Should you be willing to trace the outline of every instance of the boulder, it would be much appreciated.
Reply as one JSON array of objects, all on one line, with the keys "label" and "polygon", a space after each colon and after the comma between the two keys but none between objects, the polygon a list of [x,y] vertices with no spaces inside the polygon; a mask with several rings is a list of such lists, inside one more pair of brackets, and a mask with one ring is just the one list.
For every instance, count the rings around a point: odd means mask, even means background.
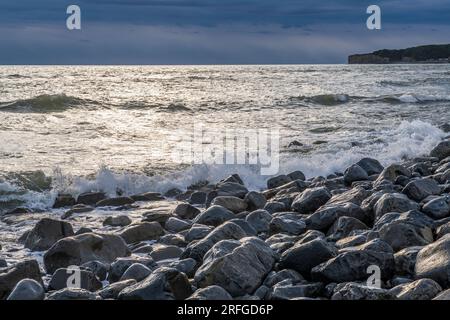
[{"label": "boulder", "polygon": [[76,202],[72,195],[68,194],[59,194],[56,198],[54,203],[53,208],[57,208],[70,207],[75,205],[76,203]]},{"label": "boulder", "polygon": [[357,162],[357,165],[364,169],[369,176],[379,174],[383,171],[384,167],[382,166],[378,160],[370,158],[364,158]]},{"label": "boulder", "polygon": [[388,290],[375,287],[368,286],[363,284],[352,282],[346,283],[341,283],[336,286],[334,290],[332,295],[331,300],[395,300],[395,295],[391,294]]},{"label": "boulder", "polygon": [[414,271],[418,252],[423,248],[421,247],[410,247],[401,250],[394,255],[395,262],[395,266],[396,274],[403,276],[414,277]]},{"label": "boulder", "polygon": [[350,235],[353,231],[358,230],[365,230],[369,228],[363,223],[359,220],[355,218],[343,216],[338,218],[330,228],[327,234],[328,238],[332,241],[337,241]]},{"label": "boulder", "polygon": [[428,202],[423,206],[422,211],[432,218],[435,219],[442,219],[450,216],[450,196],[447,195],[445,196],[438,197]]},{"label": "boulder", "polygon": [[66,268],[72,265],[76,265],[79,266],[90,261],[97,260],[106,263],[110,263],[119,257],[124,257],[130,255],[130,252],[122,238],[118,236],[110,234],[101,234],[87,233],[72,237],[64,238],[55,243],[44,255],[44,264],[48,273],[53,273],[60,268]]},{"label": "boulder", "polygon": [[189,203],[195,205],[203,205],[206,203],[207,197],[207,193],[202,191],[196,191],[190,195],[190,197],[188,200]]},{"label": "boulder", "polygon": [[385,168],[383,170],[378,177],[375,183],[379,183],[384,180],[387,180],[394,183],[398,176],[402,176],[411,177],[411,173],[408,169],[401,165],[396,164],[392,164]]},{"label": "boulder", "polygon": [[203,212],[197,216],[194,220],[195,223],[200,224],[211,226],[218,226],[227,221],[235,218],[235,215],[229,210],[221,206],[213,205]]},{"label": "boulder", "polygon": [[265,277],[272,268],[275,262],[274,254],[268,245],[258,238],[251,237],[249,238],[244,238],[239,241],[235,240],[226,240],[216,243],[208,252],[205,256],[203,263],[197,271],[195,275],[195,281],[200,287],[204,288],[215,284],[220,286],[235,297],[253,293],[261,284]]},{"label": "boulder", "polygon": [[82,268],[92,271],[100,281],[106,280],[107,275],[110,269],[110,265],[108,264],[103,263],[99,261],[90,261],[81,265]]},{"label": "boulder", "polygon": [[71,224],[63,221],[55,220],[47,218],[43,218],[38,222],[28,234],[25,241],[24,246],[29,249],[33,251],[43,251],[48,249],[55,243],[60,239],[74,235],[74,233]]},{"label": "boulder", "polygon": [[269,201],[271,202],[267,202],[263,209],[272,214],[279,212],[283,212],[286,211],[286,206],[284,203],[275,201]]},{"label": "boulder", "polygon": [[384,214],[392,212],[400,212],[398,213],[406,212],[412,210],[419,210],[419,204],[409,199],[406,195],[398,193],[388,193],[381,196],[374,206],[375,215],[377,219],[381,218]]},{"label": "boulder", "polygon": [[107,198],[106,197],[105,193],[101,192],[90,192],[86,193],[83,193],[78,196],[77,200],[77,204],[92,205],[94,205],[100,201],[101,201]]},{"label": "boulder", "polygon": [[272,219],[272,215],[270,214],[265,210],[260,209],[252,212],[248,215],[247,216],[245,220],[255,229],[257,233],[265,233],[269,231],[270,222]]},{"label": "boulder", "polygon": [[324,288],[324,285],[321,283],[295,284],[281,284],[281,283],[274,286],[269,296],[270,300],[290,300],[300,298],[315,298],[321,295]]},{"label": "boulder", "polygon": [[24,279],[19,281],[12,291],[10,295],[8,296],[7,300],[44,300],[45,296],[45,292],[42,284],[32,279]]},{"label": "boulder", "polygon": [[280,213],[275,215],[270,222],[269,226],[269,230],[271,234],[283,232],[289,234],[294,235],[298,235],[303,234],[306,230],[306,225],[303,219],[299,219],[297,215],[289,213]]},{"label": "boulder", "polygon": [[281,175],[274,177],[270,178],[267,182],[267,188],[270,189],[276,188],[284,185],[292,181],[292,179],[286,175]]},{"label": "boulder", "polygon": [[[61,268],[56,270],[51,279],[48,286],[49,290],[58,290],[69,287],[76,287],[87,290],[93,292],[98,290],[102,288],[102,284],[92,271],[83,269],[77,270],[71,269]],[[79,283],[74,281],[74,276],[79,276]]]},{"label": "boulder", "polygon": [[354,164],[345,170],[344,175],[344,181],[349,185],[356,181],[361,181],[368,180],[369,177],[367,173],[363,168],[356,164]]},{"label": "boulder", "polygon": [[117,198],[112,198],[101,200],[98,202],[96,204],[97,207],[117,207],[126,205],[131,204],[135,202],[132,198],[128,197],[115,197]]},{"label": "boulder", "polygon": [[437,296],[442,290],[442,289],[438,283],[430,279],[422,279],[409,283],[401,284],[391,289],[390,288],[390,293],[396,296],[400,300],[430,300]]},{"label": "boulder", "polygon": [[438,240],[422,248],[417,255],[415,269],[415,275],[417,279],[428,278],[438,282],[442,287],[447,288],[450,284],[450,233]]},{"label": "boulder", "polygon": [[446,140],[448,141],[443,141],[436,146],[430,153],[430,156],[438,158],[440,160],[445,159],[445,158],[450,156],[450,140]]},{"label": "boulder", "polygon": [[105,226],[120,227],[124,227],[129,225],[133,222],[132,221],[128,216],[124,215],[120,215],[118,216],[112,216],[108,217],[103,221],[103,225]]},{"label": "boulder", "polygon": [[199,240],[205,237],[210,233],[213,228],[210,226],[208,226],[200,224],[195,224],[191,226],[191,227],[185,234],[185,241],[189,243],[195,240]]},{"label": "boulder", "polygon": [[129,280],[134,280],[137,282],[139,282],[143,280],[147,277],[152,273],[152,270],[150,269],[146,266],[140,263],[133,263],[132,265],[127,268],[123,274],[120,279],[120,283],[121,282]]},{"label": "boulder", "polygon": [[110,270],[108,274],[108,282],[115,282],[120,280],[124,273],[131,265],[136,264],[141,264],[145,266],[151,270],[154,270],[157,266],[153,259],[150,257],[131,257],[127,258],[120,258],[115,261],[111,264]]},{"label": "boulder", "polygon": [[206,300],[210,301],[217,300],[232,300],[231,296],[226,290],[221,287],[216,285],[213,285],[208,287],[199,289],[196,291],[186,300]]},{"label": "boulder", "polygon": [[43,285],[40,271],[39,266],[36,260],[25,260],[12,266],[0,270],[0,301],[6,298],[21,280],[26,279],[34,280]]},{"label": "boulder", "polygon": [[450,289],[448,289],[440,293],[434,298],[431,300],[450,300]]},{"label": "boulder", "polygon": [[429,178],[425,178],[421,179],[414,180],[408,183],[402,192],[408,196],[409,198],[419,202],[431,195],[440,195],[441,189],[437,182],[433,179]]},{"label": "boulder", "polygon": [[186,221],[173,217],[172,217],[168,219],[165,224],[165,228],[167,231],[176,233],[190,228],[192,224],[190,222]]},{"label": "boulder", "polygon": [[110,284],[98,292],[98,295],[103,299],[117,299],[120,292],[127,287],[137,284],[136,280],[130,279],[131,280],[126,280]]},{"label": "boulder", "polygon": [[235,213],[239,213],[246,210],[247,208],[247,202],[237,197],[229,196],[219,196],[215,198],[214,199],[211,204],[214,206],[221,206]]},{"label": "boulder", "polygon": [[328,283],[333,282],[338,283],[365,280],[369,277],[368,268],[373,265],[378,266],[381,271],[381,277],[384,279],[388,279],[392,276],[395,269],[395,263],[393,254],[368,250],[356,250],[342,253],[335,257],[315,267],[311,270],[312,280]]},{"label": "boulder", "polygon": [[165,199],[160,193],[154,192],[147,192],[145,193],[138,194],[136,195],[131,195],[133,196],[129,197],[135,201],[149,202],[150,201],[160,201]]},{"label": "boulder", "polygon": [[298,243],[283,253],[280,260],[280,267],[294,270],[306,277],[309,277],[312,268],[334,257],[337,253],[335,249],[332,245],[321,239],[317,239],[304,243]]},{"label": "boulder", "polygon": [[126,228],[119,234],[125,241],[128,244],[136,243],[142,241],[152,240],[156,240],[160,238],[165,233],[163,229],[159,223],[155,222],[144,222],[140,223],[131,225]]},{"label": "boulder", "polygon": [[50,293],[46,299],[47,300],[101,300],[101,297],[95,293],[93,293],[89,291],[84,289],[74,288],[65,288],[51,293]]},{"label": "boulder", "polygon": [[119,300],[182,300],[188,298],[192,293],[192,288],[185,274],[180,272],[176,269],[163,267],[156,270],[144,280],[134,285],[127,287],[121,291],[118,297]]},{"label": "boulder", "polygon": [[288,281],[291,283],[298,283],[304,281],[304,278],[297,271],[289,269],[284,269],[278,272],[274,271],[270,272],[264,281],[263,285],[268,287],[270,288],[283,281],[283,282]]},{"label": "boulder", "polygon": [[261,193],[255,191],[251,191],[246,194],[244,199],[248,206],[248,210],[255,210],[264,208],[265,205],[267,201],[266,197]]},{"label": "boulder", "polygon": [[349,202],[349,203],[340,204],[334,205],[327,205],[320,208],[314,213],[305,219],[306,226],[310,229],[319,230],[328,230],[338,218],[343,216],[352,217],[364,222],[370,220],[365,212],[357,205]]},{"label": "boulder", "polygon": [[423,246],[433,242],[433,236],[432,229],[426,226],[422,226],[407,222],[399,219],[392,221],[381,226],[378,232],[380,239],[386,242],[392,247],[395,252],[397,252],[405,248],[416,246]]},{"label": "boulder", "polygon": [[190,204],[185,203],[181,203],[175,208],[173,213],[177,216],[183,219],[192,219],[196,217],[200,212],[200,210]]},{"label": "boulder", "polygon": [[303,214],[307,214],[312,213],[322,206],[329,200],[330,200],[332,196],[328,189],[324,187],[315,188],[307,189],[295,198],[292,204],[292,209],[297,212]]},{"label": "boulder", "polygon": [[219,183],[216,187],[215,191],[217,196],[228,196],[235,197],[243,199],[248,192],[248,190],[245,186],[240,183],[232,182],[222,182],[224,183]]},{"label": "boulder", "polygon": [[176,246],[172,245],[156,245],[150,255],[155,261],[160,261],[170,259],[176,259],[180,257],[182,255],[183,251],[182,249]]}]

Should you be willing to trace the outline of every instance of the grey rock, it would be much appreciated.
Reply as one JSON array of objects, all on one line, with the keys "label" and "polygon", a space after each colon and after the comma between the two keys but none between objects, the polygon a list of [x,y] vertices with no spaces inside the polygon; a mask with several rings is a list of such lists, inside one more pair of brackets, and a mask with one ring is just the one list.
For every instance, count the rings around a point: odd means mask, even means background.
[{"label": "grey rock", "polygon": [[215,285],[213,285],[208,287],[199,289],[195,291],[193,295],[188,298],[187,300],[206,300],[210,301],[215,300],[232,300],[232,298],[230,294],[224,289],[219,286]]},{"label": "grey rock", "polygon": [[448,289],[440,293],[434,298],[431,300],[450,300],[450,289]]},{"label": "grey rock", "polygon": [[20,281],[24,279],[30,279],[36,281],[42,285],[42,280],[40,271],[39,266],[36,260],[25,260],[20,262],[5,269],[0,270],[0,301],[6,298]]},{"label": "grey rock", "polygon": [[380,239],[386,241],[393,249],[396,252],[405,248],[416,246],[423,246],[433,242],[433,236],[432,229],[426,226],[422,227],[400,220],[397,220],[384,224],[378,231]]},{"label": "grey rock", "polygon": [[395,295],[391,294],[388,290],[374,287],[370,287],[359,283],[351,282],[338,284],[335,288],[331,300],[395,300]]},{"label": "grey rock", "polygon": [[293,269],[303,275],[309,277],[312,268],[334,257],[336,254],[335,248],[330,244],[321,239],[315,239],[305,243],[296,244],[291,248],[285,251],[281,257],[280,262],[280,266],[283,268]]},{"label": "grey rock", "polygon": [[153,259],[149,257],[131,257],[127,258],[120,258],[113,262],[111,266],[110,270],[108,274],[108,282],[117,282],[123,275],[126,270],[132,265],[136,263],[142,264],[151,270],[154,270],[157,266]]},{"label": "grey rock", "polygon": [[450,216],[450,197],[448,196],[443,196],[434,199],[428,202],[423,206],[422,211],[432,218],[435,219],[441,219]]},{"label": "grey rock", "polygon": [[212,201],[212,205],[221,206],[235,213],[239,213],[245,211],[247,208],[247,202],[237,197],[229,196],[218,196]]},{"label": "grey rock", "polygon": [[406,194],[410,198],[414,200],[419,202],[431,195],[440,195],[441,189],[437,182],[433,179],[429,178],[420,179],[414,180],[408,183],[402,192]]},{"label": "grey rock", "polygon": [[322,283],[311,283],[307,284],[285,285],[275,285],[270,295],[270,300],[291,300],[297,298],[305,298],[303,297],[314,298],[320,296],[323,290],[324,286]]},{"label": "grey rock", "polygon": [[138,224],[134,224],[127,227],[119,234],[125,241],[128,244],[140,242],[140,241],[155,240],[159,239],[163,234],[164,236],[164,231],[160,224],[156,222],[143,222]]},{"label": "grey rock", "polygon": [[101,297],[95,293],[93,293],[87,290],[75,288],[66,288],[61,290],[50,293],[46,299],[47,300],[101,300]]},{"label": "grey rock", "polygon": [[439,283],[442,287],[447,288],[450,284],[450,233],[435,242],[428,245],[421,249],[417,255],[415,269],[415,274],[417,279],[425,278],[429,278]]},{"label": "grey rock", "polygon": [[152,270],[150,269],[146,266],[140,263],[133,263],[132,265],[127,268],[123,274],[120,279],[120,283],[121,282],[128,280],[134,280],[137,282],[139,282],[143,280],[152,273]]},{"label": "grey rock", "polygon": [[12,291],[10,295],[8,296],[7,300],[44,300],[45,296],[45,292],[41,284],[35,280],[31,279],[24,279],[19,281]]},{"label": "grey rock", "polygon": [[270,178],[267,182],[267,188],[270,189],[276,188],[284,185],[292,181],[292,179],[286,175],[281,175],[274,177]]},{"label": "grey rock", "polygon": [[430,300],[437,296],[442,290],[441,286],[433,280],[429,279],[421,279],[416,281],[409,283],[399,285],[391,289],[390,293],[396,296],[400,300]]},{"label": "grey rock", "polygon": [[180,300],[188,298],[192,293],[192,289],[185,274],[180,272],[176,269],[163,267],[156,270],[144,280],[134,285],[127,287],[121,291],[118,297],[119,300]]},{"label": "grey rock", "polygon": [[327,202],[332,197],[330,192],[324,187],[315,188],[307,189],[294,199],[294,201],[292,204],[292,209],[302,214],[307,214],[311,213],[315,211]]},{"label": "grey rock", "polygon": [[254,191],[249,191],[245,196],[244,200],[247,202],[249,211],[250,210],[255,210],[264,208],[265,205],[267,201],[265,196],[261,193]]},{"label": "grey rock", "polygon": [[87,193],[83,193],[78,196],[77,200],[77,204],[92,205],[94,205],[100,201],[106,199],[106,195],[102,192],[89,192]]},{"label": "grey rock", "polygon": [[126,280],[114,283],[107,286],[98,292],[98,295],[103,299],[117,299],[120,292],[124,289],[137,283],[136,280],[130,279],[131,280]]},{"label": "grey rock", "polygon": [[413,277],[414,276],[416,260],[418,252],[423,248],[419,247],[411,247],[401,250],[394,255],[395,263],[396,274],[400,275]]},{"label": "grey rock", "polygon": [[345,204],[327,205],[322,207],[314,213],[304,220],[306,224],[309,229],[320,230],[328,230],[338,218],[343,216],[352,217],[364,222],[368,220],[367,215],[358,205],[351,203],[343,203]]},{"label": "grey rock", "polygon": [[280,213],[274,216],[270,222],[269,229],[272,234],[281,232],[293,235],[298,235],[303,234],[306,230],[306,226],[305,222],[301,219],[299,219],[296,215],[288,213],[284,214]]},{"label": "grey rock", "polygon": [[379,174],[383,171],[384,167],[382,166],[378,160],[370,158],[364,158],[357,162],[357,165],[364,169],[369,176],[372,175]]},{"label": "grey rock", "polygon": [[356,164],[354,164],[345,170],[344,175],[344,181],[348,184],[350,184],[356,181],[361,181],[368,180],[369,177],[367,173],[363,168]]},{"label": "grey rock", "polygon": [[224,182],[217,185],[215,190],[217,194],[217,196],[230,196],[239,198],[243,199],[248,192],[248,190],[245,186],[240,183],[232,182]]},{"label": "grey rock", "polygon": [[194,220],[195,223],[213,226],[218,226],[225,222],[232,219],[236,216],[231,211],[221,206],[219,206],[213,205],[205,211],[198,215]]},{"label": "grey rock", "polygon": [[89,261],[91,262],[84,263],[81,267],[88,270],[92,271],[97,277],[97,278],[102,281],[107,279],[106,278],[110,268],[110,265],[108,264],[103,263],[99,261]]},{"label": "grey rock", "polygon": [[249,236],[255,236],[257,235],[257,231],[245,220],[236,218],[229,221],[232,222],[236,224],[242,228],[248,237]]},{"label": "grey rock", "polygon": [[172,217],[167,220],[165,225],[165,229],[171,232],[179,232],[190,228],[192,224],[190,222],[182,220],[177,218]]},{"label": "grey rock", "polygon": [[188,244],[187,243],[184,238],[181,234],[168,234],[162,237],[161,237],[158,243],[166,245],[171,245],[180,247],[184,247]]},{"label": "grey rock", "polygon": [[120,227],[124,227],[129,225],[133,222],[132,221],[128,216],[124,215],[121,215],[117,216],[111,216],[106,218],[103,223],[104,226]]},{"label": "grey rock", "polygon": [[337,219],[328,231],[327,235],[329,239],[333,241],[337,241],[350,235],[352,231],[359,230],[364,230],[369,228],[363,223],[359,220],[355,218],[351,217],[342,216]]},{"label": "grey rock", "polygon": [[297,170],[297,171],[292,172],[287,175],[287,176],[292,179],[291,180],[295,181],[296,180],[302,180],[302,181],[306,180],[306,178],[303,172]]},{"label": "grey rock", "polygon": [[133,196],[129,197],[135,201],[149,202],[150,201],[160,201],[165,199],[160,193],[154,192],[147,192],[145,193],[138,194],[136,195],[131,195]]},{"label": "grey rock", "polygon": [[115,197],[117,198],[112,198],[101,200],[98,202],[96,204],[97,207],[117,207],[126,205],[131,204],[135,202],[132,198],[128,197]]},{"label": "grey rock", "polygon": [[210,233],[213,228],[210,226],[203,225],[199,224],[194,224],[185,235],[185,239],[188,243],[193,241],[195,240],[199,240],[205,237]]},{"label": "grey rock", "polygon": [[257,233],[268,232],[269,230],[270,222],[272,219],[272,215],[270,214],[265,210],[260,209],[252,212],[246,217],[246,221],[255,229]]},{"label": "grey rock", "polygon": [[401,176],[411,177],[411,173],[408,169],[401,165],[396,164],[392,164],[385,168],[384,168],[377,179],[377,182],[382,182],[380,181],[387,180],[393,182],[395,181],[398,176],[403,175]]},{"label": "grey rock", "polygon": [[79,288],[87,290],[93,292],[98,290],[102,288],[102,284],[91,270],[77,270],[61,268],[54,273],[50,281],[48,286],[50,290],[58,290],[69,287],[77,286],[79,283],[73,283],[73,277],[76,271],[80,278]]},{"label": "grey rock", "polygon": [[[0,259],[0,268],[6,268],[8,265],[5,259]],[[0,249],[1,251],[1,247]]]},{"label": "grey rock", "polygon": [[381,218],[384,214],[392,212],[400,212],[398,213],[406,212],[412,210],[419,210],[419,204],[409,199],[406,195],[398,193],[390,193],[382,195],[376,203],[374,207],[374,211],[377,219]]},{"label": "grey rock", "polygon": [[274,213],[286,211],[286,206],[284,203],[275,201],[270,201],[269,203],[268,201],[264,207],[264,211],[265,210],[271,214],[275,214]]},{"label": "grey rock", "polygon": [[72,265],[78,265],[78,266],[90,261],[97,260],[106,263],[110,263],[119,257],[124,257],[130,255],[130,252],[122,238],[118,236],[110,234],[100,234],[89,233],[61,239],[50,248],[44,255],[44,264],[48,273],[53,273],[60,268],[66,268]]},{"label": "grey rock", "polygon": [[181,272],[186,274],[191,279],[194,275],[194,273],[197,263],[194,259],[190,258],[187,259],[184,259],[171,262],[166,266],[168,267],[176,269]]},{"label": "grey rock", "polygon": [[195,275],[195,280],[198,285],[203,288],[215,284],[219,285],[235,297],[253,293],[260,285],[265,277],[272,268],[275,261],[274,253],[263,241],[258,238],[244,238],[239,241],[235,240],[228,240],[219,242],[213,246],[209,252],[205,255],[204,262],[197,271]]},{"label": "grey rock", "polygon": [[430,156],[438,158],[440,160],[450,156],[450,140],[446,140],[448,141],[443,141],[436,146],[430,153]]},{"label": "grey rock", "polygon": [[55,243],[59,240],[66,237],[74,235],[74,233],[71,224],[63,221],[56,220],[45,218],[39,221],[28,234],[25,241],[24,246],[29,249],[33,251],[43,251],[48,249]]},{"label": "grey rock", "polygon": [[190,204],[194,204],[201,205],[205,204],[207,197],[207,193],[202,191],[195,191],[197,192],[192,193],[188,201],[189,201]]},{"label": "grey rock", "polygon": [[437,226],[436,233],[436,238],[439,239],[441,238],[445,235],[450,233],[450,221],[446,223],[438,227]]},{"label": "grey rock", "polygon": [[196,217],[200,212],[200,210],[190,204],[185,203],[181,203],[175,208],[173,213],[179,217],[183,219],[192,219]]},{"label": "grey rock", "polygon": [[72,195],[68,194],[59,194],[56,198],[54,203],[53,208],[57,208],[70,207],[76,204],[76,202]]},{"label": "grey rock", "polygon": [[182,255],[183,251],[182,249],[176,246],[172,245],[156,245],[150,255],[155,261],[159,261],[163,260],[179,258]]}]

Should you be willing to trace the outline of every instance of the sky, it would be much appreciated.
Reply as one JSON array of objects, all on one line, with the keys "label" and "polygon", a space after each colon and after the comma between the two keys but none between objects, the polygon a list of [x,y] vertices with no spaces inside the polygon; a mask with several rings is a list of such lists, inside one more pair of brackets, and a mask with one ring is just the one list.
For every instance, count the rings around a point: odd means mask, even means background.
[{"label": "sky", "polygon": [[[385,48],[394,49],[426,44],[450,43],[450,0],[69,0],[0,0],[0,64],[259,64],[346,63],[348,54],[363,53]],[[368,30],[366,26],[368,16],[366,8],[373,3],[381,8],[382,30]],[[67,9],[68,5],[78,5],[81,9],[81,30],[70,30],[66,29]]]}]

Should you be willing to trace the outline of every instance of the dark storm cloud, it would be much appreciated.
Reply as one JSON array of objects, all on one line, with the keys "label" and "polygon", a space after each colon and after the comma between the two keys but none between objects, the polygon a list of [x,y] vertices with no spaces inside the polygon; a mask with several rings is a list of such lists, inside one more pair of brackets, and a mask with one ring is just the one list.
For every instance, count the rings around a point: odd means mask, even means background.
[{"label": "dark storm cloud", "polygon": [[[0,0],[0,63],[217,63],[261,63],[344,62],[347,53],[376,49],[380,47],[400,47],[432,42],[450,42],[446,29],[450,20],[450,1],[443,0],[247,0],[22,0]],[[369,4],[378,4],[382,8],[383,30],[372,32],[365,29],[366,9]],[[69,4],[78,4],[82,10],[82,31],[68,31],[65,27],[66,9]]]}]

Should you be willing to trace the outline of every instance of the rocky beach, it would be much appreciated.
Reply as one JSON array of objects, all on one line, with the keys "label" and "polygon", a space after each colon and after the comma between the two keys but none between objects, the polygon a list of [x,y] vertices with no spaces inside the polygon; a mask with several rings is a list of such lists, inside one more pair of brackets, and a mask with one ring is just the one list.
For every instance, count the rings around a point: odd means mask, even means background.
[{"label": "rocky beach", "polygon": [[[249,190],[237,173],[217,183],[202,181],[183,190],[173,188],[165,193],[150,192],[134,195],[107,197],[102,190],[93,190],[78,195],[58,194],[51,212],[34,212],[26,208],[12,210],[0,217],[3,236],[0,245],[0,299],[17,300],[97,300],[108,299],[131,300],[308,300],[312,299],[355,300],[450,300],[450,140],[447,136],[426,156],[408,159],[384,167],[375,159],[365,157],[341,172],[307,179],[300,170],[267,179],[267,189]],[[71,285],[71,276],[76,273],[80,276],[75,286]],[[27,253],[17,259],[12,259],[19,250]]]}]

